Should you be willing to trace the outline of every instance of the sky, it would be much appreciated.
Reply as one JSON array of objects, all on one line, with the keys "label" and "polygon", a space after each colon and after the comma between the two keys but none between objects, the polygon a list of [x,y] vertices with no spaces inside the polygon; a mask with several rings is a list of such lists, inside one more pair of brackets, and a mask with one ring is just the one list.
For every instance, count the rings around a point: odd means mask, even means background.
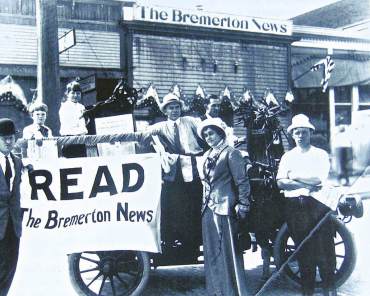
[{"label": "sky", "polygon": [[196,5],[202,5],[204,11],[214,12],[247,16],[284,19],[288,19],[301,14],[338,1],[339,0],[180,0],[136,0],[140,4],[155,6],[164,6],[178,8],[196,9]]}]

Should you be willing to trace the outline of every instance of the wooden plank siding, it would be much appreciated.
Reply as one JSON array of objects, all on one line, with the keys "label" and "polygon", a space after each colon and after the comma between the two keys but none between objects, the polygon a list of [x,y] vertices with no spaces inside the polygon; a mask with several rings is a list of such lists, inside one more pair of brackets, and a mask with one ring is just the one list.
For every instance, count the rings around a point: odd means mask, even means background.
[{"label": "wooden plank siding", "polygon": [[[109,2],[105,1],[91,1],[91,3],[87,3],[86,1],[58,0],[57,5],[58,18],[65,19],[69,19],[88,20],[97,21],[116,22],[120,20],[122,14],[121,7],[121,3],[117,1],[113,1]],[[36,0],[0,0],[0,14],[9,14],[25,16],[35,16],[36,12]]]},{"label": "wooden plank siding", "polygon": [[[118,32],[93,31],[89,30],[76,30],[76,38],[77,42],[76,46],[61,54],[60,57],[60,66],[93,68],[114,69],[120,69],[120,37]],[[32,26],[24,26],[8,24],[0,24],[0,50],[2,53],[0,56],[0,64],[23,65],[37,65],[37,40],[36,27]],[[70,29],[59,28],[59,37]]]},{"label": "wooden plank siding", "polygon": [[[267,87],[272,88],[277,96],[282,100],[288,87],[287,47],[259,44],[251,44],[244,42],[231,42],[190,38],[159,36],[135,33],[133,37],[133,79],[135,88],[145,86],[152,82],[156,85],[160,96],[164,96],[174,83],[178,83],[187,96],[192,96],[196,89],[198,82],[203,86],[208,94],[219,94],[225,86],[229,87],[233,95],[240,96],[245,86],[249,87],[257,97],[262,96],[264,91]],[[217,70],[214,74],[214,62],[217,62]],[[238,64],[236,74],[234,63]],[[202,68],[202,59],[205,63]],[[184,67],[184,57],[186,61]]]}]

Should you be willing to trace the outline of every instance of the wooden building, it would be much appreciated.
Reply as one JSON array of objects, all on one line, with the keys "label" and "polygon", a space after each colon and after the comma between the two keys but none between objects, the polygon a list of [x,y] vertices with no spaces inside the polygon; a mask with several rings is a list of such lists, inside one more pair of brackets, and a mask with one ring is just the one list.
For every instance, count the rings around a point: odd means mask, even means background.
[{"label": "wooden building", "polygon": [[[146,87],[151,83],[155,84],[160,97],[164,96],[174,84],[178,84],[185,96],[192,97],[199,83],[205,90],[207,94],[219,94],[227,85],[234,97],[241,96],[244,88],[250,88],[255,97],[261,98],[266,88],[272,89],[276,97],[281,100],[290,86],[291,76],[290,64],[291,44],[295,39],[292,35],[292,21],[217,14],[200,11],[187,11],[174,8],[142,7],[134,5],[133,1],[98,0],[58,0],[57,4],[59,37],[74,28],[76,37],[76,45],[59,55],[62,92],[54,94],[57,104],[62,98],[64,85],[75,77],[80,77],[84,83],[83,104],[88,105],[94,103],[98,100],[109,97],[117,80],[125,76],[134,87]],[[10,74],[22,87],[29,102],[32,96],[31,89],[36,87],[37,47],[37,37],[35,25],[35,0],[0,0],[0,78]]]},{"label": "wooden building", "polygon": [[[317,136],[321,137],[321,142],[334,142],[338,125],[346,125],[351,124],[353,118],[358,110],[370,109],[370,21],[369,16],[370,2],[366,0],[342,0],[293,18],[293,34],[300,39],[292,44],[291,57],[293,88],[296,100],[293,109],[293,113],[303,112],[311,116],[317,128]],[[302,76],[300,75],[326,56],[330,55],[335,64],[328,85],[326,92],[322,92],[321,81],[323,77],[321,70],[317,72],[309,72]]]}]

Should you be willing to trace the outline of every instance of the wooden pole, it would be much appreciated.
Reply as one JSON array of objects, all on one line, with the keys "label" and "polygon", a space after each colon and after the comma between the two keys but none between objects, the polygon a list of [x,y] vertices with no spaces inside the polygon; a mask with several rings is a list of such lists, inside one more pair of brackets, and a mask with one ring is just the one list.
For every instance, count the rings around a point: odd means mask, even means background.
[{"label": "wooden pole", "polygon": [[59,110],[61,97],[60,96],[59,58],[58,41],[58,30],[57,9],[56,0],[36,0],[36,17],[38,40],[38,51],[37,74],[37,82],[38,100],[41,101],[47,105],[49,109],[46,125],[52,129],[54,135],[58,134],[60,125],[58,112]]}]

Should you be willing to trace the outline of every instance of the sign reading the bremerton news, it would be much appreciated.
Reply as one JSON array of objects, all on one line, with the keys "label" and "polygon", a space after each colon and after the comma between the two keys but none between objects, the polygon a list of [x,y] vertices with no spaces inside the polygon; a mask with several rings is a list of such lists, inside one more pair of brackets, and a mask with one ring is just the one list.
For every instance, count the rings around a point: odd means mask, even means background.
[{"label": "sign reading the bremerton news", "polygon": [[232,15],[190,10],[162,7],[133,6],[135,7],[123,7],[123,15],[124,21],[141,21],[182,25],[203,27],[208,28],[213,28],[229,30],[250,32],[259,33],[283,35],[292,35],[292,21],[287,20],[269,19],[253,17]]},{"label": "sign reading the bremerton news", "polygon": [[25,159],[23,162],[32,161],[33,170],[22,175],[22,194],[21,204],[24,209],[23,226],[24,234],[39,239],[45,237],[49,240],[48,244],[59,248],[62,244],[65,252],[69,253],[86,251],[117,250],[137,250],[151,252],[160,252],[160,210],[161,168],[158,154],[135,154],[119,157],[100,157],[40,160],[36,161]]}]

